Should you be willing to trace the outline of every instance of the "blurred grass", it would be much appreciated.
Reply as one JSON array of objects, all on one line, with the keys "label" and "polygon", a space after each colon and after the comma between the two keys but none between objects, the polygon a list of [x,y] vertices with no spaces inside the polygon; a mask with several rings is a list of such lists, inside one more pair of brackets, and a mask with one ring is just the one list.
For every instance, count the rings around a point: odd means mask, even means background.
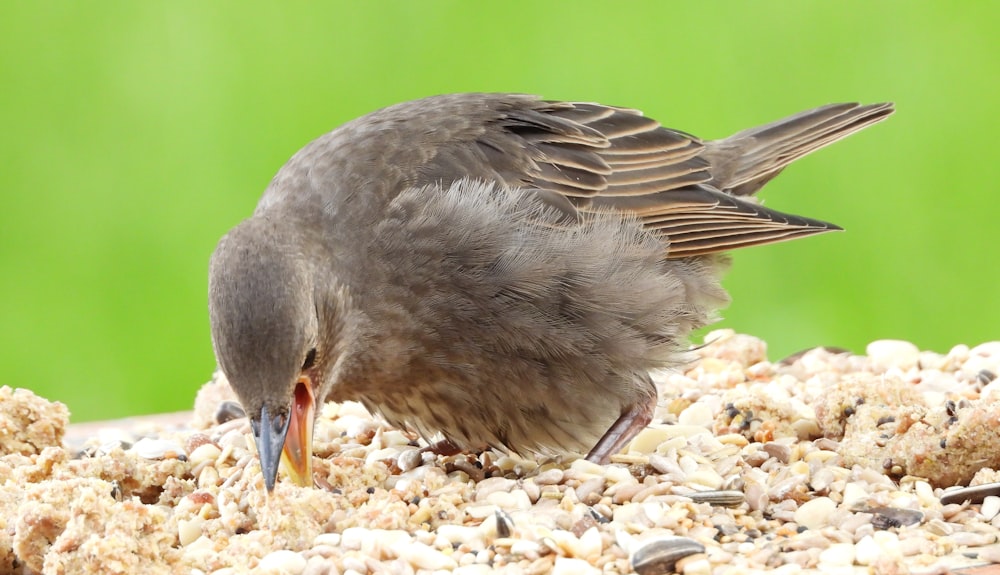
[{"label": "blurred grass", "polygon": [[834,344],[860,351],[873,338],[903,338],[937,351],[998,338],[996,200],[1000,45],[999,5],[852,1],[832,3],[746,2],[608,4],[601,2],[410,3],[118,2],[5,2],[0,9],[0,194],[0,362],[4,384],[27,388],[68,404],[76,421],[189,408],[195,391],[214,369],[205,305],[207,259],[220,235],[250,213],[271,176],[298,147],[340,123],[384,105],[431,94],[458,91],[516,91],[635,107],[673,127],[713,138],[830,101],[896,101],[899,113],[888,121],[797,164],[764,192],[769,205],[842,224],[849,232],[738,252],[727,284],[735,300],[720,324],[767,339],[773,360],[805,347]]}]

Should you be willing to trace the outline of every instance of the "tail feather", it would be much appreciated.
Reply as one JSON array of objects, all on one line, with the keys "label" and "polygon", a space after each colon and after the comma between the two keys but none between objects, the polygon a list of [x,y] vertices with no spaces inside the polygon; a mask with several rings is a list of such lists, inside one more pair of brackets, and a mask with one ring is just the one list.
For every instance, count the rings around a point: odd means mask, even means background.
[{"label": "tail feather", "polygon": [[743,196],[753,194],[795,160],[885,119],[894,112],[893,103],[882,103],[863,106],[855,103],[828,105],[796,114],[768,124],[739,132],[725,139],[708,142],[704,155],[711,165],[712,185],[735,195]]}]

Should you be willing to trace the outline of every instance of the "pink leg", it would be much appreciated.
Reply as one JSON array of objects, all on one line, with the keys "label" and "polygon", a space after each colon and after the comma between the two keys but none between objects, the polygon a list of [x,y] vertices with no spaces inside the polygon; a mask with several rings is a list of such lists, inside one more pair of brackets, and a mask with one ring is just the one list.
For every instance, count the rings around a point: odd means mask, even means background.
[{"label": "pink leg", "polygon": [[462,449],[454,443],[448,439],[443,439],[421,449],[421,452],[430,452],[437,455],[446,456],[455,455],[462,452]]},{"label": "pink leg", "polygon": [[655,394],[648,398],[645,402],[633,404],[623,411],[621,415],[602,437],[585,458],[589,461],[600,464],[606,464],[610,462],[611,455],[618,453],[624,446],[650,423],[656,406],[657,398]]}]

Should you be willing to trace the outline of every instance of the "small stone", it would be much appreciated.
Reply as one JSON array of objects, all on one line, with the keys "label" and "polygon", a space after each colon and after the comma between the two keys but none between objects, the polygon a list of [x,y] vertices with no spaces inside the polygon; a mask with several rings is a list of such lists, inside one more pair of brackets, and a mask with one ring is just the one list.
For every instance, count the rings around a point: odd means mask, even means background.
[{"label": "small stone", "polygon": [[334,547],[338,547],[341,543],[341,533],[322,533],[314,538],[313,543],[313,547],[324,545]]},{"label": "small stone", "polygon": [[891,340],[887,339],[871,342],[865,349],[873,369],[878,372],[883,372],[893,367],[904,371],[917,367],[920,357],[920,350],[912,343],[901,340]]},{"label": "small stone", "polygon": [[539,485],[557,485],[562,482],[564,474],[562,469],[556,468],[551,468],[540,472],[533,477],[535,483]]},{"label": "small stone", "polygon": [[855,545],[848,543],[837,543],[830,546],[820,552],[819,557],[820,564],[826,566],[826,565],[849,566],[853,564],[855,560]]},{"label": "small stone", "polygon": [[712,566],[708,559],[703,553],[686,556],[677,562],[676,569],[683,575],[711,575],[712,571]]},{"label": "small stone", "polygon": [[571,558],[562,556],[558,556],[550,573],[553,575],[599,575],[601,571],[583,559]]},{"label": "small stone", "polygon": [[151,460],[172,459],[182,458],[187,456],[182,446],[178,443],[171,440],[150,438],[146,437],[141,439],[134,444],[130,450],[140,457]]},{"label": "small stone", "polygon": [[495,572],[494,568],[487,564],[473,563],[475,564],[461,565],[453,570],[453,575],[491,575]]},{"label": "small stone", "polygon": [[997,542],[997,535],[994,533],[977,533],[969,531],[958,531],[949,536],[953,543],[960,546],[977,547],[993,544]]},{"label": "small stone", "polygon": [[415,448],[405,450],[398,456],[397,465],[403,472],[409,471],[420,466],[423,460],[420,450]]},{"label": "small stone", "polygon": [[409,563],[417,569],[439,570],[440,569],[454,569],[457,565],[456,561],[440,551],[422,543],[416,542],[410,542],[406,544],[398,546],[399,552],[399,558]]},{"label": "small stone", "polygon": [[192,452],[190,450],[189,461],[195,466],[205,462],[215,462],[221,454],[221,449],[213,443],[204,443],[197,447]]},{"label": "small stone", "polygon": [[580,557],[589,560],[593,560],[600,556],[603,548],[603,541],[599,530],[595,527],[589,527],[579,538],[579,551]]},{"label": "small stone", "polygon": [[871,496],[864,486],[854,482],[846,484],[843,494],[843,503],[848,509],[857,510],[863,507]]},{"label": "small stone", "polygon": [[985,497],[981,506],[981,513],[987,521],[990,521],[1000,513],[1000,496],[991,495]]},{"label": "small stone", "polygon": [[879,546],[871,535],[865,536],[854,545],[854,560],[857,564],[865,566],[874,564],[879,558],[881,554],[881,550]]},{"label": "small stone", "polygon": [[829,520],[834,511],[837,507],[837,503],[828,497],[818,497],[801,504],[794,514],[794,521],[799,524],[810,529],[818,529],[829,524]]},{"label": "small stone", "polygon": [[307,564],[307,560],[299,553],[288,550],[277,550],[268,554],[263,557],[258,565],[258,571],[266,573],[274,573],[284,575],[300,575],[304,570]]},{"label": "small stone", "polygon": [[685,409],[678,415],[678,423],[684,425],[698,426],[707,428],[711,428],[715,418],[714,414],[710,405],[706,402],[696,402]]},{"label": "small stone", "polygon": [[791,459],[791,448],[786,444],[774,442],[769,442],[763,445],[763,449],[767,454],[776,459],[783,464],[788,464]]},{"label": "small stone", "polygon": [[992,563],[1000,563],[1000,544],[994,544],[979,548],[977,551],[977,555],[978,559]]},{"label": "small stone", "polygon": [[464,543],[474,549],[480,549],[485,547],[485,535],[482,529],[478,527],[452,524],[445,524],[438,526],[436,531],[439,535],[445,538],[451,545],[456,546]]},{"label": "small stone", "polygon": [[202,535],[202,528],[205,520],[198,516],[195,516],[188,520],[182,519],[178,521],[178,538],[182,546],[186,546],[192,543]]}]

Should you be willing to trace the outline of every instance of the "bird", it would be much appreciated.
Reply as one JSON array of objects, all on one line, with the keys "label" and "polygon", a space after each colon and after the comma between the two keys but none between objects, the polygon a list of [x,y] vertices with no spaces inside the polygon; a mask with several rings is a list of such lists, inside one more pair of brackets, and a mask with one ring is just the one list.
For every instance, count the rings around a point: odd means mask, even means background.
[{"label": "bird", "polygon": [[729,265],[728,251],[839,230],[837,225],[764,207],[754,194],[795,160],[889,117],[893,103],[825,105],[713,141],[666,127],[635,109],[509,93],[463,93],[433,96],[389,106],[348,122],[304,146],[276,173],[253,212],[220,239],[209,261],[208,301],[211,337],[217,362],[249,417],[267,492],[274,490],[280,460],[294,484],[312,486],[312,435],[317,412],[325,402],[357,401],[392,425],[420,434],[440,454],[495,448],[518,454],[577,454],[604,465],[652,420],[658,394],[649,372],[684,363],[688,332],[712,322],[730,299],[718,281]]}]

